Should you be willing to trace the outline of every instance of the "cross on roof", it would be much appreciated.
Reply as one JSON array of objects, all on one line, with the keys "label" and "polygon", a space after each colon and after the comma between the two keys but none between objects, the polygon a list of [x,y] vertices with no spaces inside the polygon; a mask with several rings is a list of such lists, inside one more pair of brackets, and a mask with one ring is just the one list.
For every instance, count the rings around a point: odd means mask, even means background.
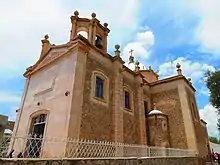
[{"label": "cross on roof", "polygon": [[131,55],[131,57],[134,50],[131,49],[129,52]]}]

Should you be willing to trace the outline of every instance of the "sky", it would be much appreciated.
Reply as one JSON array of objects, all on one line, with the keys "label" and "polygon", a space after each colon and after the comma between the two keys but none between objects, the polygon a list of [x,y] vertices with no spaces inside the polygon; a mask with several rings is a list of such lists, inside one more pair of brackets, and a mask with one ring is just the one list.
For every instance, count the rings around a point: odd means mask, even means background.
[{"label": "sky", "polygon": [[65,43],[69,40],[70,32],[70,17],[76,9],[79,11],[80,17],[87,17],[91,18],[91,13],[95,12],[98,18],[102,23],[107,22],[111,31],[108,38],[108,52],[113,54],[115,44],[119,44],[121,48],[122,57],[124,61],[128,61],[129,54],[129,50],[133,49],[134,58],[147,67],[151,66],[153,70],[159,71],[160,78],[177,75],[175,65],[179,61],[184,76],[190,77],[195,88],[198,107],[201,118],[205,120],[208,124],[208,132],[210,136],[218,137],[218,132],[216,126],[217,119],[216,114],[216,110],[209,104],[209,92],[205,85],[204,71],[209,70],[213,71],[220,68],[220,29],[220,0],[181,0],[177,1],[169,0],[164,1],[144,0],[95,0],[91,1],[81,0],[11,0],[9,1],[0,1],[0,21],[1,19],[0,31],[0,114],[8,115],[10,120],[15,120],[16,116],[15,110],[19,108],[25,81],[25,79],[22,75],[27,67],[35,63],[39,59],[41,48],[41,40],[46,33],[50,36],[50,42],[56,44],[61,44]]}]

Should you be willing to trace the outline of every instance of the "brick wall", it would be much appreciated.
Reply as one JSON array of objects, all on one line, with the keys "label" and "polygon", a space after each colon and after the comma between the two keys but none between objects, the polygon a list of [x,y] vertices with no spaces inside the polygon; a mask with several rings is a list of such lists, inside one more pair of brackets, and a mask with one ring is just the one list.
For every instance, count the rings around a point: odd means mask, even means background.
[{"label": "brick wall", "polygon": [[[111,70],[110,70],[97,61],[93,59],[92,59],[88,56],[87,60],[87,64],[85,82],[85,86],[83,95],[83,101],[82,116],[80,132],[80,138],[87,139],[96,140],[100,140],[113,141],[114,139],[113,115],[112,106],[112,92],[113,84],[113,76]],[[96,70],[100,70],[101,69],[104,74],[109,78],[109,102],[108,106],[100,104],[96,102],[91,101],[90,96],[91,94],[92,72]]]},{"label": "brick wall", "polygon": [[205,165],[205,161],[204,163],[201,159],[195,158],[177,158],[173,157],[171,158],[155,158],[139,159],[135,158],[117,159],[59,159],[54,160],[52,159],[47,160],[39,159],[30,159],[32,160],[24,159],[17,160],[15,159],[0,159],[0,165],[49,165],[111,165],[149,165],[198,165]]},{"label": "brick wall", "polygon": [[150,132],[150,144],[151,146],[166,147],[170,147],[169,140],[170,142],[169,135],[169,130],[166,116],[162,115],[150,115],[152,116],[148,116],[148,120]]}]

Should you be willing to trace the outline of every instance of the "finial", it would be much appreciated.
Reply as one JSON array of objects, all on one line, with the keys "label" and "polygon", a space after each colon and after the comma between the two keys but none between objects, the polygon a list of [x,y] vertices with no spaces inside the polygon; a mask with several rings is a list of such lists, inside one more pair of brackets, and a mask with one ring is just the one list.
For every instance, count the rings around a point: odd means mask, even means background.
[{"label": "finial", "polygon": [[129,64],[132,63],[134,63],[134,56],[133,58],[132,54],[134,50],[131,49],[129,52],[130,54],[129,60]]},{"label": "finial", "polygon": [[192,78],[188,78],[189,83],[192,84],[191,79]]},{"label": "finial", "polygon": [[78,17],[79,13],[77,10],[75,11],[74,12],[74,16]]},{"label": "finial", "polygon": [[116,44],[115,47],[115,56],[120,56],[120,51],[119,48],[120,50],[120,45]]},{"label": "finial", "polygon": [[49,39],[49,35],[47,33],[44,37],[45,40],[48,40]]},{"label": "finial", "polygon": [[96,17],[96,13],[93,12],[91,15],[93,19]]},{"label": "finial", "polygon": [[139,64],[140,64],[138,60],[135,62],[136,67],[137,66],[139,66]]},{"label": "finial", "polygon": [[49,40],[49,35],[47,34],[43,37],[45,38],[41,40],[42,44],[46,43],[50,43],[49,42],[48,38]]},{"label": "finial", "polygon": [[49,39],[49,35],[47,34],[43,37],[45,38],[41,40],[42,44],[41,56],[40,57],[44,56],[49,50],[51,46],[50,41],[47,39]]},{"label": "finial", "polygon": [[135,71],[138,72],[139,72],[140,68],[139,65],[140,64],[138,60],[135,62]]},{"label": "finial", "polygon": [[108,27],[108,23],[104,23],[104,27],[107,28]]},{"label": "finial", "polygon": [[181,65],[178,63],[176,65],[178,75],[182,75]]},{"label": "finial", "polygon": [[131,49],[129,52],[130,54],[131,57],[134,50]]},{"label": "finial", "polygon": [[178,62],[176,65],[177,70],[178,68],[179,70],[181,66]]},{"label": "finial", "polygon": [[156,110],[156,103],[153,103],[153,109]]}]

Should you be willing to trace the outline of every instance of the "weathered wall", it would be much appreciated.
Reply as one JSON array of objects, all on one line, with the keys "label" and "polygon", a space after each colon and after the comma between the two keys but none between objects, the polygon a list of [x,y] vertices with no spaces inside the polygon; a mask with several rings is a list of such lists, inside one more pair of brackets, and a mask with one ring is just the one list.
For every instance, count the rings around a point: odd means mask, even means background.
[{"label": "weathered wall", "polygon": [[180,98],[179,97],[178,90],[176,87],[175,89],[171,89],[169,90],[151,94],[152,101],[150,102],[155,103],[156,103],[157,109],[161,110],[162,112],[168,116],[169,129],[170,133],[170,144],[172,148],[187,148],[186,133],[185,135],[184,123],[181,108]]},{"label": "weathered wall", "polygon": [[123,117],[124,133],[124,143],[133,144],[140,144],[140,128],[139,117],[138,102],[137,91],[137,87],[135,83],[128,79],[124,78],[124,86],[125,86],[129,89],[130,89],[132,93],[131,102],[132,106],[131,104],[132,109],[133,107],[132,112],[126,112],[128,111],[124,109]]},{"label": "weathered wall", "polygon": [[166,147],[170,147],[169,140],[170,142],[169,135],[169,131],[167,117],[163,115],[152,115],[148,116],[149,129],[150,133],[150,144],[151,146]]},{"label": "weathered wall", "polygon": [[206,165],[205,162],[200,159],[196,158],[192,158],[188,157],[189,158],[183,158],[173,157],[171,158],[152,158],[140,159],[134,158],[114,159],[69,159],[55,160],[51,159],[47,160],[39,159],[34,159],[30,160],[26,159],[27,160],[23,159],[18,160],[14,159],[0,159],[0,164],[3,165],[47,165],[45,164],[52,165],[98,165],[125,165]]},{"label": "weathered wall", "polygon": [[6,126],[8,121],[8,116],[0,115],[0,145],[1,143],[2,142],[5,129]]},{"label": "weathered wall", "polygon": [[[113,91],[111,90],[113,87],[113,76],[112,71],[99,62],[94,59],[91,59],[88,55],[87,61],[85,81],[83,96],[83,103],[82,116],[80,132],[80,138],[86,139],[97,140],[102,140],[113,141],[114,132],[113,121],[112,101],[112,97]],[[109,98],[108,104],[104,105],[103,104],[96,101],[91,100],[91,95],[92,85],[91,87],[92,79],[92,72],[95,71],[101,71],[104,75],[108,77],[109,81],[109,86],[108,90]]]},{"label": "weathered wall", "polygon": [[[14,131],[14,136],[27,136],[29,133],[29,129],[32,117],[38,114],[43,113],[47,113],[46,126],[45,125],[44,137],[51,137],[60,138],[67,137],[68,126],[69,125],[65,123],[68,122],[68,117],[70,113],[70,109],[69,107],[70,101],[70,97],[65,96],[65,91],[71,91],[73,87],[75,68],[74,68],[77,55],[73,52],[57,61],[32,75],[30,79],[27,91],[27,95],[24,100],[24,105],[19,111],[20,120],[15,121],[18,122]],[[21,141],[17,142],[16,140],[11,142],[16,153],[21,151],[20,145],[22,146]],[[55,152],[61,152],[64,147],[57,144],[52,147],[57,147],[61,149]],[[52,51],[48,56],[49,57],[55,53],[56,53],[56,49],[55,52]],[[39,101],[40,105],[37,104]]]}]

